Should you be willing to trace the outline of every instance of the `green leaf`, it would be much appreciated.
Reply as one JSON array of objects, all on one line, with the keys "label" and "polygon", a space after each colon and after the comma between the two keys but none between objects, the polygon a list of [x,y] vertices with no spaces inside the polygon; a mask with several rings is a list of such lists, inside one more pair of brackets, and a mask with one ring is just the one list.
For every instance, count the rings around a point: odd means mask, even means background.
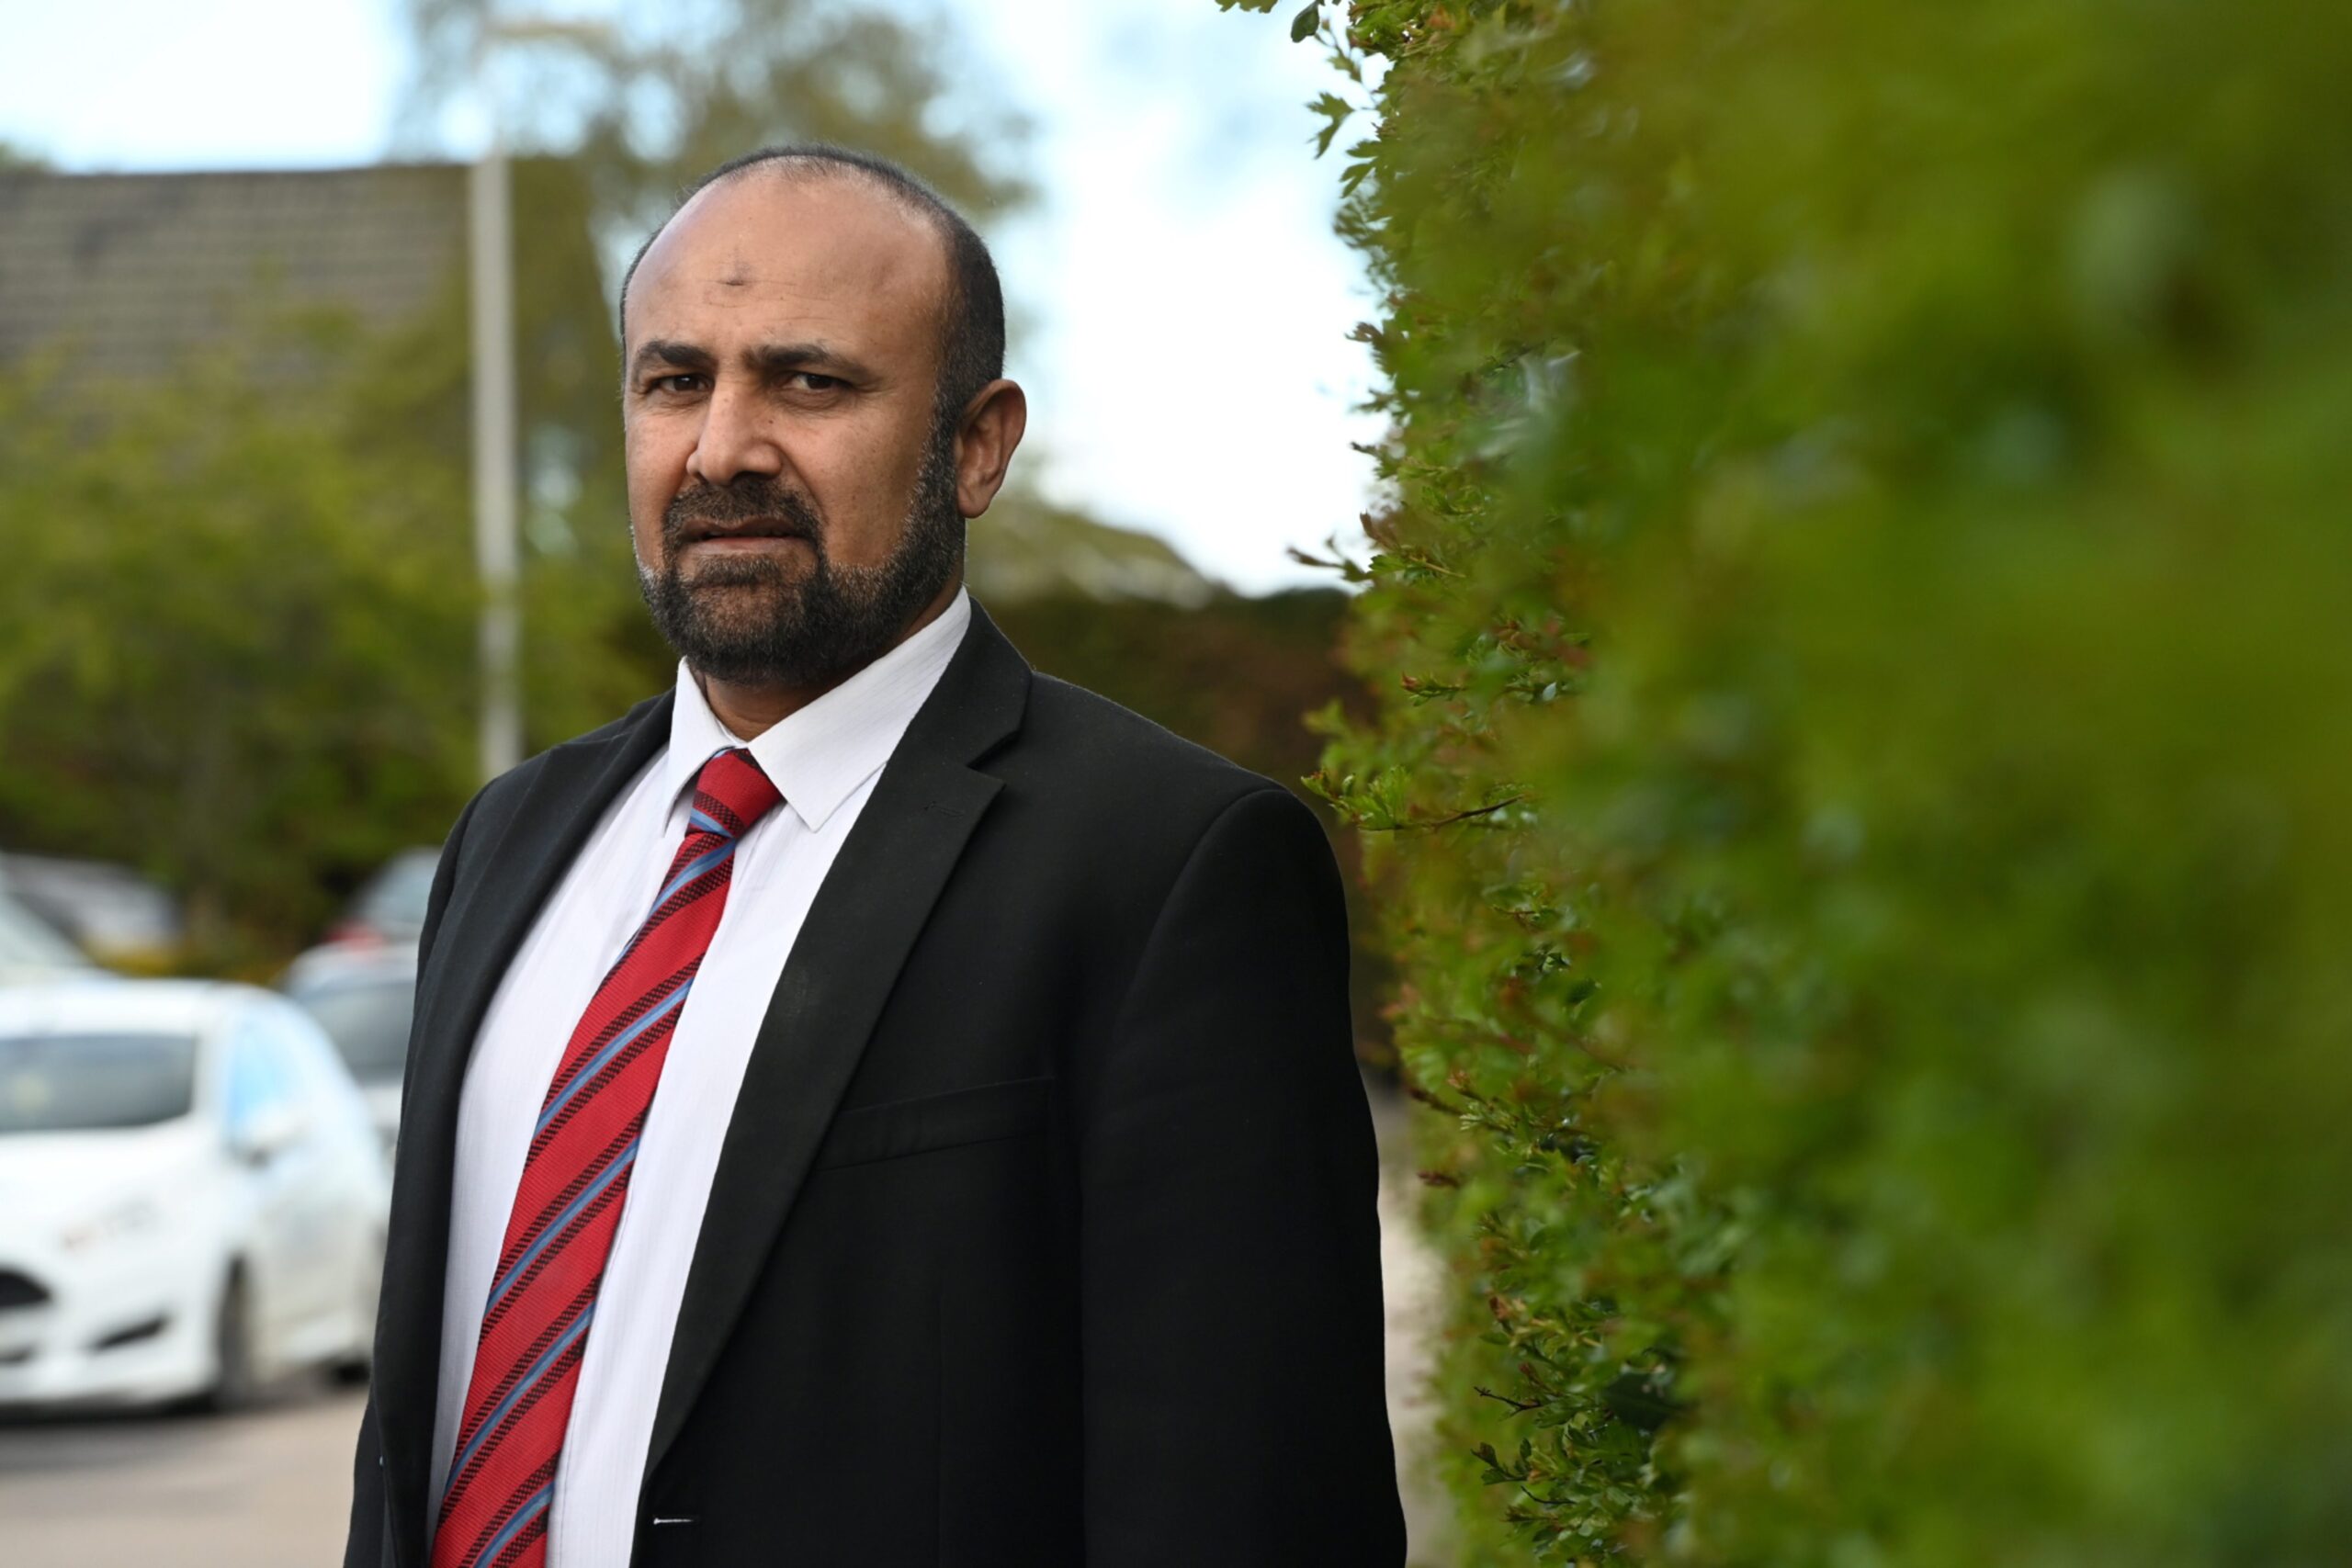
[{"label": "green leaf", "polygon": [[1293,42],[1304,41],[1313,36],[1317,29],[1319,0],[1311,0],[1294,17],[1290,30],[1290,37]]},{"label": "green leaf", "polygon": [[1318,158],[1327,153],[1342,124],[1354,111],[1354,107],[1333,92],[1326,91],[1308,106],[1313,111],[1324,117],[1326,122],[1316,134],[1316,153]]}]

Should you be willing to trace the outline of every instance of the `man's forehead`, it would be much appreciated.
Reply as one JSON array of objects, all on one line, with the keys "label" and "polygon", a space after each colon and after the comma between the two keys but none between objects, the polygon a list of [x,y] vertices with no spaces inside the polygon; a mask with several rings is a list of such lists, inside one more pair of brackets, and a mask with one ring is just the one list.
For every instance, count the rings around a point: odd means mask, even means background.
[{"label": "man's forehead", "polygon": [[782,174],[755,167],[704,188],[674,216],[648,250],[629,288],[627,323],[632,339],[697,321],[716,330],[778,324],[778,319],[814,317],[894,335],[898,328],[930,333],[947,282],[944,246],[929,221],[863,180],[823,173]]}]

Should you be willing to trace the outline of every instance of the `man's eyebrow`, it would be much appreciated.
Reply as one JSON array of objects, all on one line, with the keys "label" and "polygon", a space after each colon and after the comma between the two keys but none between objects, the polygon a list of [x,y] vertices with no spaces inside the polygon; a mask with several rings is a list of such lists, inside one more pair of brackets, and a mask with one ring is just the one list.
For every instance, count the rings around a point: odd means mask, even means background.
[{"label": "man's eyebrow", "polygon": [[715,359],[708,351],[694,344],[668,340],[651,339],[640,345],[631,361],[632,377],[638,376],[657,366],[677,370],[707,372],[715,367]]},{"label": "man's eyebrow", "polygon": [[764,377],[771,378],[813,368],[852,381],[872,381],[875,375],[865,365],[820,340],[761,344],[744,352],[743,358]]}]

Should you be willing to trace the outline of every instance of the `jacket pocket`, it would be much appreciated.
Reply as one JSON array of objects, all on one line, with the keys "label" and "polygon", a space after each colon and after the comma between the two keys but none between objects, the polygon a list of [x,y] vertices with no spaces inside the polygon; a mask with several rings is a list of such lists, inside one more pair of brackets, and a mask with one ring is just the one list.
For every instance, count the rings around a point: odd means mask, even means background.
[{"label": "jacket pocket", "polygon": [[1053,1077],[1038,1077],[986,1085],[943,1094],[857,1108],[838,1114],[816,1156],[813,1168],[821,1169],[876,1162],[951,1147],[1003,1139],[1040,1131],[1047,1122]]}]

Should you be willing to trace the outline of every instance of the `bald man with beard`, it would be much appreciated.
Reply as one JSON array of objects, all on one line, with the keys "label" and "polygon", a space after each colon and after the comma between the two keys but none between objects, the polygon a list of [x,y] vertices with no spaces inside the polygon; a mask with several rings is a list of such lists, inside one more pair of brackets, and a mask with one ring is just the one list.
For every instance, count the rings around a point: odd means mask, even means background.
[{"label": "bald man with beard", "polygon": [[1236,1568],[1399,1564],[1404,1545],[1385,1408],[1373,1134],[1351,1050],[1342,890],[1315,816],[1286,790],[1025,663],[962,586],[965,527],[996,495],[1026,423],[1024,393],[1002,376],[1003,308],[986,246],[936,195],[889,163],[828,146],[760,152],[713,172],[644,246],[623,289],[623,410],[630,525],[643,595],[680,661],[673,688],[490,783],[449,832],[424,927],[371,1394],[358,1436],[346,1568],[652,1568],[652,1564]]}]

